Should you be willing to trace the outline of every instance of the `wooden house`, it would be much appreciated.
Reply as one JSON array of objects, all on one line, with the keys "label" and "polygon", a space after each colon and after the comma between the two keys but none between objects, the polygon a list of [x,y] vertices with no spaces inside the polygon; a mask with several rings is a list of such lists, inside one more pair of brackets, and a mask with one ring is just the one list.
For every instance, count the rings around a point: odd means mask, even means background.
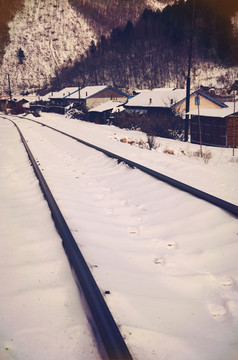
[{"label": "wooden house", "polygon": [[87,86],[82,89],[78,87],[70,88],[66,88],[58,92],[51,95],[50,98],[51,103],[56,104],[61,104],[64,106],[75,103],[79,103],[86,106],[89,109],[93,108],[110,100],[126,102],[130,96],[110,86]]},{"label": "wooden house", "polygon": [[[199,96],[199,105],[200,109],[220,109],[227,108],[227,105],[217,100],[211,96],[207,94],[206,94],[200,90],[196,90],[190,94],[189,109],[190,112],[196,110],[197,108],[197,99]],[[182,114],[182,116],[184,116],[186,112],[186,93],[184,97],[172,105],[172,109],[176,112]]]},{"label": "wooden house", "polygon": [[[125,109],[129,112],[136,112],[140,114],[147,114],[148,120],[153,117],[153,122],[157,123],[157,128],[163,127],[163,134],[166,134],[166,125],[167,127],[167,134],[181,134],[181,138],[185,127],[184,121],[186,113],[186,89],[166,88],[157,88],[159,89],[147,90],[143,90],[136,95],[125,104]],[[199,90],[195,91],[192,91],[190,95],[190,113],[197,110],[199,101],[199,109],[202,110],[208,109],[213,111],[218,110],[224,110],[229,107],[225,104]],[[157,132],[160,134],[162,129]],[[190,131],[191,125],[189,129]],[[194,140],[194,133],[193,138]]]},{"label": "wooden house", "polygon": [[159,109],[171,109],[171,106],[182,99],[186,96],[186,89],[160,88],[156,88],[152,90],[142,90],[125,104],[125,109],[130,112],[134,111],[142,113],[155,111]]},{"label": "wooden house", "polygon": [[49,102],[50,100],[51,105],[65,105],[68,103],[63,99],[68,96],[77,92],[79,88],[77,87],[68,87],[56,92],[51,92],[48,96]]},{"label": "wooden house", "polygon": [[104,124],[110,122],[110,119],[113,115],[113,113],[122,111],[124,110],[123,106],[123,102],[120,101],[110,100],[94,108],[89,109],[88,113],[88,117],[89,121],[92,121],[97,123]]},{"label": "wooden house", "polygon": [[200,133],[201,135],[201,141],[203,145],[207,145],[225,147],[238,147],[238,111],[236,112],[230,107],[220,109],[200,109],[194,110],[190,112],[191,116],[191,142],[198,144],[200,143]]},{"label": "wooden house", "polygon": [[[145,112],[166,109],[174,112],[179,114],[183,117],[185,117],[186,109],[186,89],[160,88],[156,88],[152,90],[144,90],[132,98],[125,104],[125,108],[130,111],[134,111]],[[198,90],[190,93],[190,111],[196,110],[197,106],[195,100],[198,95],[200,99],[200,108],[209,109],[220,109],[228,107],[225,104]]]},{"label": "wooden house", "polygon": [[14,114],[19,114],[24,113],[29,111],[29,101],[24,98],[17,100],[16,99],[8,101],[7,107],[9,107],[11,113]]}]

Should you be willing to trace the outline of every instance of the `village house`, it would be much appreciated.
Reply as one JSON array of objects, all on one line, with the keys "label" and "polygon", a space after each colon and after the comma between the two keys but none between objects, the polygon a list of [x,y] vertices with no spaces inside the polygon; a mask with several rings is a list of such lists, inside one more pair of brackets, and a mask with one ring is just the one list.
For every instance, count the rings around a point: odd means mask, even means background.
[{"label": "village house", "polygon": [[8,102],[9,105],[11,110],[10,110],[12,114],[19,114],[24,113],[29,111],[29,101],[24,98],[23,98],[19,100],[13,100]]},{"label": "village house", "polygon": [[64,101],[64,99],[65,97],[78,91],[78,87],[68,87],[59,91],[53,92],[53,91],[50,93],[46,95],[48,95],[48,99],[52,105],[66,105],[66,101]]},{"label": "village house", "polygon": [[29,111],[29,101],[24,97],[25,98],[20,97],[12,99],[12,100],[8,97],[1,97],[0,100],[0,111],[4,112],[5,114],[9,113],[16,114],[24,113]]},{"label": "village house", "polygon": [[[173,137],[184,133],[185,124],[183,123],[186,116],[186,89],[166,88],[157,88],[159,89],[147,90],[143,90],[136,95],[125,104],[125,109],[130,113],[137,113],[142,115],[147,114],[149,120],[153,119],[154,127],[158,129],[157,134],[162,134]],[[204,93],[200,90],[196,90],[191,92],[189,100],[190,108],[189,117],[191,118],[191,111],[197,111],[199,105],[200,110],[210,109],[211,110],[224,110],[228,108],[226,104]],[[190,132],[190,125],[189,132]],[[194,133],[193,138],[194,140]]]},{"label": "village house", "polygon": [[186,96],[186,90],[182,89],[164,88],[156,88],[152,90],[142,90],[132,98],[128,100],[128,101],[125,105],[125,109],[128,111],[136,111],[141,113],[145,113],[149,111],[154,111],[160,109],[170,109],[172,105]]},{"label": "village house", "polygon": [[58,92],[51,94],[49,98],[51,103],[66,106],[70,104],[79,104],[84,105],[89,109],[93,108],[111,100],[125,102],[128,100],[129,96],[126,94],[110,86],[87,86],[82,89],[78,87],[72,87],[66,88]]},{"label": "village house", "polygon": [[[186,109],[186,89],[166,88],[156,88],[152,90],[143,90],[141,91],[127,102],[125,105],[126,110],[130,111],[145,112],[157,111],[158,112],[165,111],[168,113],[172,111],[175,113],[180,114],[180,116],[185,117]],[[228,107],[224,103],[220,102],[208,95],[204,93],[199,90],[193,91],[190,95],[190,111],[191,111],[197,108],[195,100],[198,95],[200,99],[200,108],[213,109],[220,109]]]},{"label": "village house", "polygon": [[112,118],[114,113],[120,112],[124,110],[123,106],[124,102],[114,100],[110,100],[106,102],[99,105],[94,108],[89,109],[88,113],[88,117],[89,121],[93,121],[97,123],[109,123],[111,118]]},{"label": "village house", "polygon": [[[200,109],[220,109],[227,108],[227,105],[217,100],[213,97],[207,94],[206,94],[200,90],[196,90],[190,94],[189,108],[190,112],[196,109],[197,109],[197,102],[199,97],[199,105]],[[184,98],[179,101],[176,102],[171,108],[178,113],[182,114],[184,117],[186,110],[186,95]]]},{"label": "village house", "polygon": [[226,147],[238,147],[238,109],[235,111],[232,103],[231,106],[225,108],[219,109],[203,109],[197,108],[190,112],[191,118],[191,142],[199,144],[201,140],[202,145],[208,145]]}]

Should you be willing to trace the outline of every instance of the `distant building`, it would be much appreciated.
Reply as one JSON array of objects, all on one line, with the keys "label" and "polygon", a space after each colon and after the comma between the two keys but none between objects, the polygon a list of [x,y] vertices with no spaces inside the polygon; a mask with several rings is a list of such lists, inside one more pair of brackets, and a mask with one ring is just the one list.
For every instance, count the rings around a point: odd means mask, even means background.
[{"label": "distant building", "polygon": [[161,109],[170,109],[172,105],[182,99],[186,96],[186,90],[182,89],[164,88],[156,88],[152,90],[142,90],[132,98],[125,104],[125,109],[133,111],[146,112],[150,110]]},{"label": "distant building", "polygon": [[78,87],[68,87],[56,92],[52,92],[48,94],[48,98],[52,104],[62,104],[64,100],[65,97],[75,93],[78,91]]},{"label": "distant building", "polygon": [[105,123],[110,122],[110,118],[112,117],[114,112],[115,113],[120,112],[124,110],[123,104],[125,104],[123,102],[114,100],[110,100],[106,102],[99,105],[94,108],[89,109],[88,114],[88,119],[97,123]]},{"label": "distant building", "polygon": [[[174,132],[170,125],[173,124],[173,128],[176,128],[176,121],[181,131],[184,131],[185,124],[183,123],[183,119],[185,119],[186,111],[186,89],[166,88],[156,88],[152,90],[143,90],[136,95],[125,104],[126,111],[131,112],[136,112],[142,114],[148,113],[148,117],[153,116],[158,125],[163,124],[165,130],[166,122],[169,133]],[[204,93],[201,90],[191,91],[189,102],[190,102],[190,118],[193,111],[196,113],[198,110],[198,103],[199,105],[199,110],[201,111],[206,109],[214,111],[223,110],[225,111],[228,107],[227,105],[209,95]],[[214,144],[220,143],[225,146],[221,139],[214,141]],[[193,142],[197,141],[197,137],[195,137],[194,131],[192,136]],[[193,131],[195,126],[193,122]],[[191,125],[189,129],[190,131]]]},{"label": "distant building", "polygon": [[[189,106],[190,112],[196,109],[197,109],[197,105],[196,100],[197,102],[197,97],[199,97],[199,105],[200,109],[220,109],[227,108],[227,105],[217,100],[213,97],[207,94],[206,94],[200,90],[199,90],[192,92],[190,95],[190,101]],[[172,105],[172,109],[176,110],[175,111],[185,115],[186,109],[186,95],[184,98]]]},{"label": "distant building", "polygon": [[191,118],[191,142],[199,144],[200,142],[200,128],[201,130],[201,140],[203,145],[208,145],[226,147],[238,147],[238,109],[234,112],[233,106],[225,108],[219,109],[200,109],[196,109],[190,112]]},{"label": "distant building", "polygon": [[79,103],[84,105],[90,109],[100,105],[110,100],[126,102],[130,96],[110,86],[87,86],[80,90],[78,87],[72,87],[66,88],[58,92],[50,94],[49,98],[52,104],[61,104],[64,106],[74,103]]},{"label": "distant building", "polygon": [[[186,110],[186,89],[160,88],[156,88],[152,90],[143,90],[129,100],[125,106],[127,110],[143,112],[159,110],[164,110],[166,109],[178,113],[184,117]],[[200,108],[213,109],[220,109],[228,107],[225,104],[198,90],[194,91],[190,94],[190,111],[191,111],[197,108],[195,101],[196,96],[199,96],[200,100]]]}]

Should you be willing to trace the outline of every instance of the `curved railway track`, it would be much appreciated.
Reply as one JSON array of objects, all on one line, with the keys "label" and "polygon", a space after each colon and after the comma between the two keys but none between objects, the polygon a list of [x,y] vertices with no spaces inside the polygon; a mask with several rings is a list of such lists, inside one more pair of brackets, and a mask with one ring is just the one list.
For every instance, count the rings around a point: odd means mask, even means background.
[{"label": "curved railway track", "polygon": [[25,148],[37,178],[38,178],[41,189],[51,211],[52,217],[58,232],[62,239],[63,246],[67,255],[76,277],[76,280],[80,288],[85,299],[89,314],[90,323],[92,327],[99,350],[103,357],[103,359],[116,360],[132,360],[132,357],[119,330],[98,287],[84,258],[56,202],[44,177],[38,166],[36,161],[21,131],[15,122],[10,120],[16,128],[19,133],[22,142]]},{"label": "curved railway track", "polygon": [[31,121],[36,123],[42,126],[45,126],[50,129],[68,137],[82,144],[101,152],[111,158],[115,158],[118,162],[122,162],[132,167],[132,168],[136,168],[155,178],[168,184],[178,189],[186,192],[196,197],[208,202],[237,216],[238,216],[238,206],[222,199],[200,190],[196,188],[181,182],[149,168],[130,160],[113,153],[109,151],[87,142],[74,136],[50,126],[42,123],[38,121],[21,117],[19,118]]}]

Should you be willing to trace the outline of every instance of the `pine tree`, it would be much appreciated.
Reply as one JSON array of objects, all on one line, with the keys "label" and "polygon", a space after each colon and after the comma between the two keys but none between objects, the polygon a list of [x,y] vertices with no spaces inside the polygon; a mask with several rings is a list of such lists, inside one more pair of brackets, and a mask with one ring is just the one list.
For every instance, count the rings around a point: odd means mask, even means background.
[{"label": "pine tree", "polygon": [[23,64],[24,59],[25,61],[25,56],[24,52],[20,47],[17,52],[17,56],[19,61],[19,64]]}]

